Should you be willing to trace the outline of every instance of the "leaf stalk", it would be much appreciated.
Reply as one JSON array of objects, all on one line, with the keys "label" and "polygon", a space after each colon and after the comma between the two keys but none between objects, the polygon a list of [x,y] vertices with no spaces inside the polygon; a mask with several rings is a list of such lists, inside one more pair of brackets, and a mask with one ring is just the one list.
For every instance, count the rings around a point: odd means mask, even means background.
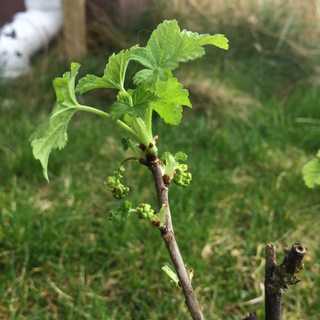
[{"label": "leaf stalk", "polygon": [[[105,118],[112,119],[112,116],[108,113],[93,107],[82,105],[80,105],[76,107],[77,110],[92,113]],[[122,121],[118,119],[119,120],[115,120],[115,122],[119,127],[136,140],[138,141],[136,142],[140,142],[138,135],[136,134],[134,130],[127,125],[127,124]]]}]

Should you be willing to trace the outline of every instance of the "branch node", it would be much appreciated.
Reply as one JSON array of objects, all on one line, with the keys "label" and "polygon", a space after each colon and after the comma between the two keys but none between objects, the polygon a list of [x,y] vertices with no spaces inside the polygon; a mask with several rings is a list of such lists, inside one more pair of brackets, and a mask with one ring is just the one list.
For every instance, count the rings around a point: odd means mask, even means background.
[{"label": "branch node", "polygon": [[306,253],[306,248],[299,243],[295,243],[289,250],[285,250],[285,256],[282,263],[276,267],[274,277],[274,285],[276,290],[283,290],[287,289],[291,285],[296,285],[300,280],[295,275],[300,272],[303,268],[303,259]]},{"label": "branch node", "polygon": [[166,187],[168,187],[170,185],[171,179],[168,175],[164,174],[166,175],[163,175],[163,181]]}]

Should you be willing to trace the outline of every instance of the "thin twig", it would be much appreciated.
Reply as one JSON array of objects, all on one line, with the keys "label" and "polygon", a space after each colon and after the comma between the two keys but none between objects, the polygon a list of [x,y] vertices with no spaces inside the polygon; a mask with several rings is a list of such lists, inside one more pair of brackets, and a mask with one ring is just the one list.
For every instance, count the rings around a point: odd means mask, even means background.
[{"label": "thin twig", "polygon": [[165,221],[164,225],[161,229],[161,234],[168,250],[173,264],[181,285],[189,312],[194,320],[205,320],[198,301],[193,290],[189,276],[175,238],[171,216],[168,194],[168,188],[165,184],[163,178],[163,174],[159,158],[146,159],[146,163],[152,173],[154,180],[160,208],[164,208],[165,212]]},{"label": "thin twig", "polygon": [[124,165],[126,162],[131,161],[139,161],[139,159],[135,157],[129,157],[121,161],[121,165]]}]

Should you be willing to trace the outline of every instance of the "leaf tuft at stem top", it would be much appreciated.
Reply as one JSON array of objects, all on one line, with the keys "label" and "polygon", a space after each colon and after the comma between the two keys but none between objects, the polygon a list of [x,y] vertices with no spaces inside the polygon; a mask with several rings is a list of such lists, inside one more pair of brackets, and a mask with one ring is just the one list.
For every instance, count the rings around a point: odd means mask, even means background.
[{"label": "leaf tuft at stem top", "polygon": [[[52,150],[61,149],[67,144],[67,129],[72,116],[78,111],[89,112],[115,122],[121,128],[126,140],[131,139],[127,144],[134,153],[139,156],[138,144],[143,145],[147,148],[141,152],[151,157],[158,157],[158,152],[153,132],[153,112],[157,113],[164,122],[171,125],[177,125],[182,121],[183,107],[192,107],[189,98],[189,93],[174,75],[173,71],[182,63],[202,57],[205,53],[204,46],[209,45],[225,50],[229,48],[228,40],[223,34],[210,35],[181,30],[176,20],[165,20],[153,31],[146,45],[142,47],[137,45],[113,54],[109,58],[102,76],[90,74],[83,76],[76,85],[76,79],[80,66],[76,63],[71,63],[71,70],[54,80],[54,85],[57,102],[46,126],[42,126],[31,138],[34,157],[40,161],[43,168],[44,176],[48,181],[48,161]],[[110,110],[106,112],[100,109],[80,104],[77,99],[76,94],[83,94],[96,89],[111,89],[117,91],[116,101],[110,106]],[[133,77],[134,87],[128,88],[126,82],[127,70],[131,61],[139,62],[141,68]],[[183,184],[190,178],[185,176]]]}]

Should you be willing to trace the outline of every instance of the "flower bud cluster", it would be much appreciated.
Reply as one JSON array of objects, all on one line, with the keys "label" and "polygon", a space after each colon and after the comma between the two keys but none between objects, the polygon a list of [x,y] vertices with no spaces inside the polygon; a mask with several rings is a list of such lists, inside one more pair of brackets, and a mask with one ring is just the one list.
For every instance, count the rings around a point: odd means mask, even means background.
[{"label": "flower bud cluster", "polygon": [[122,179],[123,181],[123,173],[125,172],[125,168],[122,166],[118,168],[120,169],[115,170],[114,175],[112,176],[107,177],[107,186],[111,191],[115,199],[121,199],[127,196],[129,192],[129,187],[124,184],[123,185]]},{"label": "flower bud cluster", "polygon": [[139,218],[144,219],[153,220],[155,216],[155,212],[153,208],[152,208],[150,204],[142,203],[135,209],[135,211]]},{"label": "flower bud cluster", "polygon": [[179,163],[176,167],[173,181],[178,185],[184,187],[188,186],[191,183],[192,179],[192,175],[188,170],[188,165]]}]

